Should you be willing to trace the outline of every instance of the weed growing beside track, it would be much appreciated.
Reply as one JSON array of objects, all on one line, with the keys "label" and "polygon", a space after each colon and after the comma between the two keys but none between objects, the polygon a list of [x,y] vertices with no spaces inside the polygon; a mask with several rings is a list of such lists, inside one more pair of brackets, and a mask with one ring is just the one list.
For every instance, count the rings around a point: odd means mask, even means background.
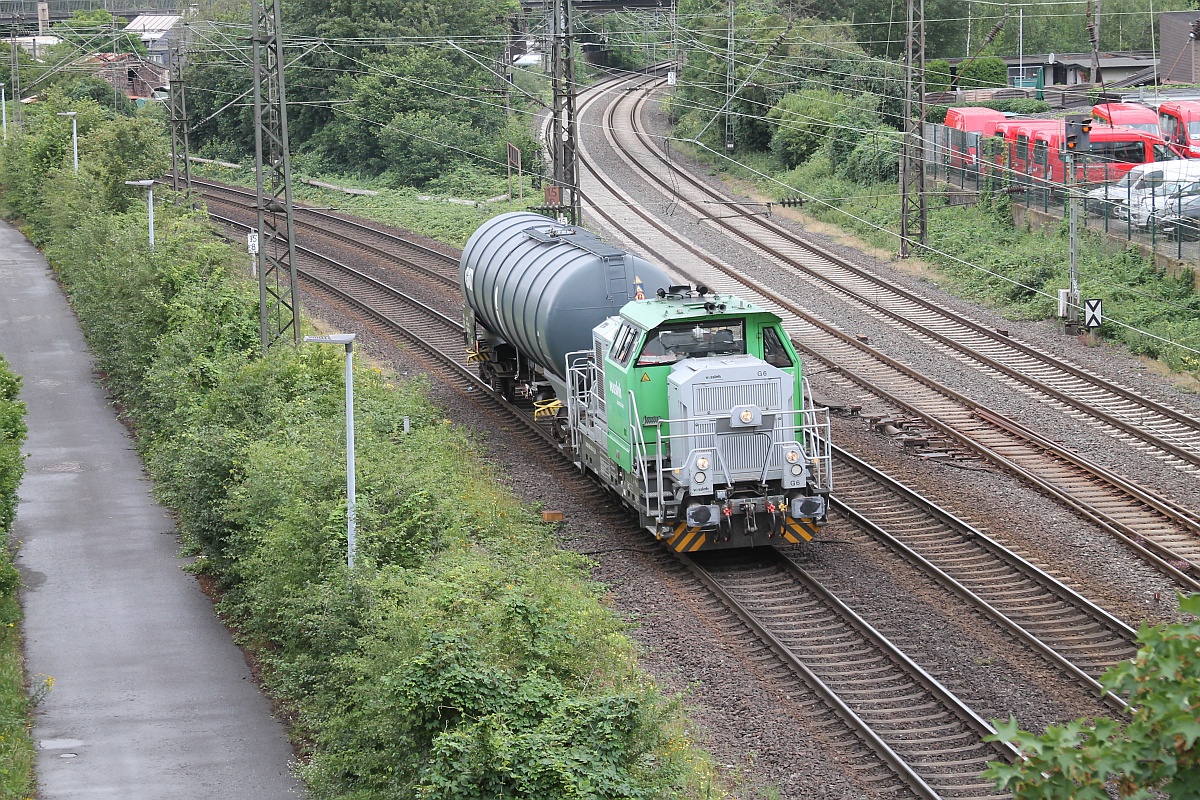
[{"label": "weed growing beside track", "polygon": [[[355,376],[358,479],[358,564],[346,567],[342,356],[326,347],[277,348],[258,358],[257,290],[240,272],[245,257],[215,238],[202,214],[166,203],[156,212],[156,249],[147,248],[145,208],[111,174],[122,167],[131,179],[166,169],[162,125],[150,117],[104,121],[85,100],[70,107],[91,121],[80,133],[80,176],[73,178],[55,115],[68,101],[54,96],[29,111],[24,133],[11,139],[0,171],[8,207],[24,216],[29,236],[43,247],[67,289],[99,364],[128,415],[159,496],[176,511],[194,570],[212,576],[222,596],[220,607],[262,666],[262,679],[290,721],[303,758],[302,774],[316,798],[640,798],[718,796],[709,786],[710,762],[693,746],[679,701],[664,696],[638,668],[636,650],[621,621],[601,606],[584,557],[556,549],[551,529],[501,489],[475,443],[441,417],[420,380],[395,382],[376,370],[359,368]],[[49,164],[44,181],[27,180]]]},{"label": "weed growing beside track", "polygon": [[14,800],[31,796],[34,786],[34,750],[29,731],[30,697],[26,691],[20,634],[22,618],[18,600],[19,575],[12,562],[12,553],[17,543],[9,540],[16,512],[17,490],[24,471],[24,457],[21,450],[26,434],[24,404],[19,401],[20,378],[11,372],[5,358],[0,355],[0,536],[6,546],[0,548],[0,800]]}]

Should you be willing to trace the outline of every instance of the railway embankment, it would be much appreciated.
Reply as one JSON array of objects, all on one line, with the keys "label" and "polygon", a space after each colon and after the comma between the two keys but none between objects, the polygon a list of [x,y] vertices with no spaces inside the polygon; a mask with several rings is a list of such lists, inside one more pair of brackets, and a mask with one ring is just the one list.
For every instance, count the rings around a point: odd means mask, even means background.
[{"label": "railway embankment", "polygon": [[[96,362],[132,431],[159,498],[173,509],[183,550],[258,670],[263,685],[290,724],[304,779],[315,796],[387,797],[420,793],[544,797],[588,791],[604,797],[661,792],[702,795],[712,780],[708,759],[694,746],[679,700],[665,696],[638,667],[638,655],[623,622],[599,603],[603,588],[590,581],[585,557],[555,549],[552,529],[503,489],[469,437],[446,422],[420,379],[404,380],[364,367],[355,372],[359,537],[355,568],[347,566],[341,354],[322,347],[277,347],[260,356],[257,291],[244,275],[244,258],[216,238],[204,218],[169,199],[155,210],[156,246],[147,245],[145,200],[124,187],[124,180],[165,170],[165,143],[158,123],[143,119],[109,120],[80,104],[80,174],[45,154],[69,152],[52,120],[66,100],[53,96],[27,123],[3,164],[4,202],[50,259],[81,321]],[[111,175],[113,164],[127,164],[125,174]],[[120,149],[136,141],[136,155]]]}]

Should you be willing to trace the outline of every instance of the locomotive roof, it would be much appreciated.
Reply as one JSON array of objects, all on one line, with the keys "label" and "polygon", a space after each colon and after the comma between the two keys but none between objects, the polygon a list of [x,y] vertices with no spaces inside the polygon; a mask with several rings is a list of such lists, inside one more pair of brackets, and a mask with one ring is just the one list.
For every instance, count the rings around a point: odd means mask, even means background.
[{"label": "locomotive roof", "polygon": [[651,297],[647,299],[631,301],[621,309],[621,316],[644,330],[650,330],[665,322],[714,317],[744,317],[750,315],[766,315],[777,321],[778,316],[750,302],[730,294],[683,297]]}]

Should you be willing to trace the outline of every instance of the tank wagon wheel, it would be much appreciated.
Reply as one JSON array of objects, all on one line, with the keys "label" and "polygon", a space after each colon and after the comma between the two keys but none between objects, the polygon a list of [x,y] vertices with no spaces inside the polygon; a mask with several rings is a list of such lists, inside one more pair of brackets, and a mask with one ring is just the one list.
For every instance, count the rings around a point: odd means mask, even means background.
[{"label": "tank wagon wheel", "polygon": [[493,372],[489,377],[489,385],[495,394],[507,402],[513,402],[514,394],[514,381],[510,378],[502,377]]}]

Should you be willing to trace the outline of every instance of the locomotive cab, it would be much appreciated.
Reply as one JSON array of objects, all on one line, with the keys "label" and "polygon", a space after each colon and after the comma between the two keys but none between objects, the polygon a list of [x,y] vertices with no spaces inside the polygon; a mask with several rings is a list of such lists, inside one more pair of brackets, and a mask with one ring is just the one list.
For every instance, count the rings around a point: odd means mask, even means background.
[{"label": "locomotive cab", "polygon": [[657,299],[632,302],[594,331],[594,348],[574,368],[568,408],[579,462],[638,510],[643,525],[677,549],[686,550],[808,540],[824,522],[831,477],[827,411],[810,405],[797,358],[775,315],[732,296],[706,295],[706,290],[674,287]]}]

